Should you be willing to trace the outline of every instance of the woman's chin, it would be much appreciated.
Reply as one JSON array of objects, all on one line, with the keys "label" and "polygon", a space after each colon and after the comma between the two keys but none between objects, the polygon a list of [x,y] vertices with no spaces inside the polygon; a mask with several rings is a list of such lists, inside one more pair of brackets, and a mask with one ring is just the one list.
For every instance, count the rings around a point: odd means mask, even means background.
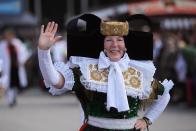
[{"label": "woman's chin", "polygon": [[116,62],[114,61],[119,61],[121,57],[110,57],[110,60]]}]

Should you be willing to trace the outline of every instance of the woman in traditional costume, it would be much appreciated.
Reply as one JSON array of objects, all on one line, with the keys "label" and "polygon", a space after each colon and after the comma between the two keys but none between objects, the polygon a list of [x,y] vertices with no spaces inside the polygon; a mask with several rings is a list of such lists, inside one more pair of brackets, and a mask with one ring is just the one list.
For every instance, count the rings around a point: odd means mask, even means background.
[{"label": "woman in traditional costume", "polygon": [[[49,88],[49,92],[54,95],[58,95],[68,91],[74,91],[81,104],[84,114],[84,123],[80,130],[85,131],[143,131],[156,120],[166,107],[170,98],[169,91],[173,85],[172,81],[165,80],[161,83],[154,79],[152,79],[156,69],[152,61],[152,52],[151,45],[143,45],[144,49],[138,49],[138,44],[141,45],[141,38],[145,37],[149,39],[142,40],[143,42],[151,42],[152,36],[145,32],[137,31],[131,32],[130,26],[127,21],[109,21],[105,22],[101,20],[96,16],[89,14],[85,14],[71,20],[68,24],[68,52],[69,60],[66,64],[59,62],[53,64],[50,55],[50,49],[53,45],[61,36],[55,36],[58,25],[54,22],[49,22],[45,29],[42,24],[39,40],[38,49],[39,65],[44,79],[45,85]],[[146,110],[144,116],[139,116],[137,111],[145,104],[150,102],[151,100],[151,105]],[[138,43],[134,43],[135,39]],[[139,50],[143,50],[142,54]]]}]

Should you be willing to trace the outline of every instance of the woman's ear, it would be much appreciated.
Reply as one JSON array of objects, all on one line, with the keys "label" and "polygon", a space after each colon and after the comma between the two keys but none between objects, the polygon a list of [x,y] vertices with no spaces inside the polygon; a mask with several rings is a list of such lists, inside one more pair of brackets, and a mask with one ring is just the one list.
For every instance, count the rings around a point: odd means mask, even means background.
[{"label": "woman's ear", "polygon": [[124,48],[124,52],[128,51],[127,50],[127,48]]}]

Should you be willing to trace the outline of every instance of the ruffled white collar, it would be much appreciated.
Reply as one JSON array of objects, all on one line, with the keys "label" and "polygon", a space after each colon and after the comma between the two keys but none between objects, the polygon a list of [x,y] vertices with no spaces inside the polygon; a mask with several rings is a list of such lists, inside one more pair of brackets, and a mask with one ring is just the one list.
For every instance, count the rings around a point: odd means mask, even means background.
[{"label": "ruffled white collar", "polygon": [[[134,97],[132,98],[147,99],[152,91],[151,86],[151,81],[153,80],[153,76],[156,69],[152,61],[146,61],[132,60],[130,58],[127,65],[128,67],[126,71],[126,67],[121,70],[125,71],[123,74],[125,81],[126,95]],[[80,79],[82,84],[84,85],[86,89],[100,92],[107,93],[108,83],[107,85],[108,81],[107,77],[109,73],[109,69],[106,69],[102,70],[102,64],[99,63],[103,62],[104,64],[105,60],[96,59],[85,57],[71,56],[69,61],[72,66],[71,67],[79,66],[82,73],[82,75]],[[94,77],[95,76],[98,78],[94,79]],[[137,84],[137,80],[139,79],[138,83]],[[126,57],[126,55],[122,58]],[[139,82],[139,86],[137,85]]]}]

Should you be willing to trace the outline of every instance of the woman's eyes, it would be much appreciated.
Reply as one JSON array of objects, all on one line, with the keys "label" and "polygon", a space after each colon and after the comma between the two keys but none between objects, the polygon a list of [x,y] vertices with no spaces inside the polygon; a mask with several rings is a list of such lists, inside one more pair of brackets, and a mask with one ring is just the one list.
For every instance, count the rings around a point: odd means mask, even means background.
[{"label": "woman's eyes", "polygon": [[123,39],[119,38],[121,39],[117,39],[117,41],[123,41]]},{"label": "woman's eyes", "polygon": [[107,39],[106,40],[107,42],[111,42],[113,40]]},{"label": "woman's eyes", "polygon": [[[114,41],[109,39],[107,40],[106,41],[106,42],[110,42]],[[116,41],[123,41],[123,39],[119,38],[121,39],[117,39]]]}]

